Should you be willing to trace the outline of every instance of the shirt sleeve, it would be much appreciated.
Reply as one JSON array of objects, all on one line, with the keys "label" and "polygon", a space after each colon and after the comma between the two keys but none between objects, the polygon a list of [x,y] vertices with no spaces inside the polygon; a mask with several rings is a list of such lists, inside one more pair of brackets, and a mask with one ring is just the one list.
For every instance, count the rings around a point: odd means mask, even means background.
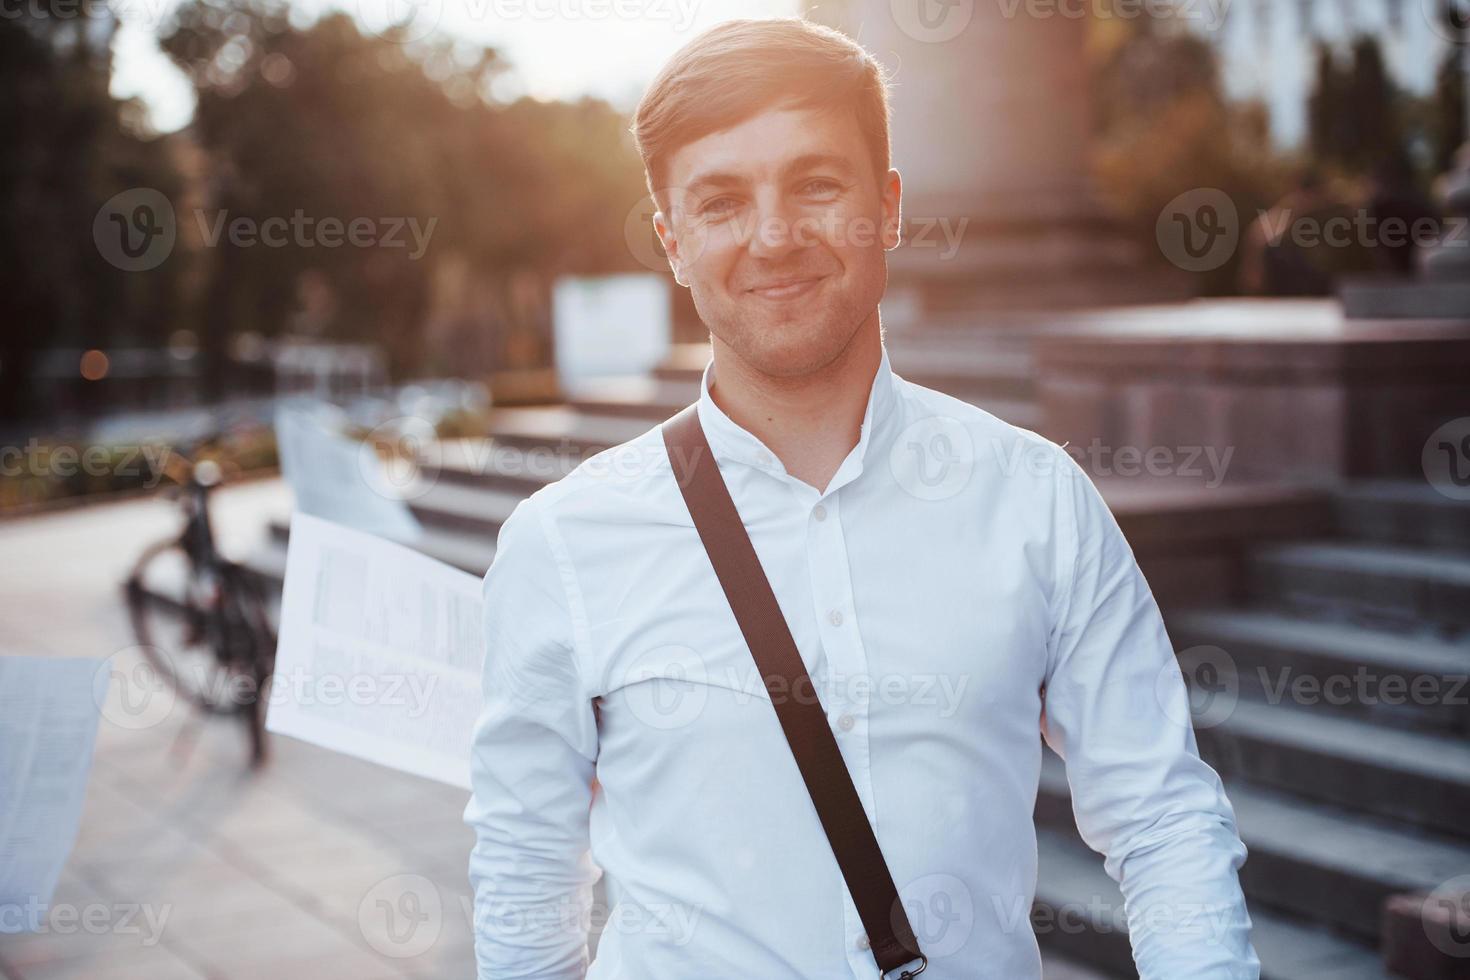
[{"label": "shirt sleeve", "polygon": [[1087,846],[1105,855],[1105,870],[1122,890],[1135,963],[1141,980],[1257,980],[1261,966],[1250,941],[1250,921],[1236,874],[1248,852],[1238,836],[1233,809],[1216,772],[1199,757],[1190,715],[1189,697],[1157,604],[1118,525],[1088,475],[1058,447],[1057,527],[1058,573],[1044,702],[1043,736],[1065,761],[1076,824]]},{"label": "shirt sleeve", "polygon": [[575,625],[568,591],[534,498],[520,502],[499,533],[496,556],[483,582],[486,651],[482,679],[482,707],[475,726],[471,755],[471,796],[463,818],[477,835],[468,866],[474,897],[475,949],[479,980],[567,980],[584,977],[588,967],[587,935],[594,883],[601,873],[591,861],[588,824],[598,740],[594,707],[585,695],[576,660]]}]

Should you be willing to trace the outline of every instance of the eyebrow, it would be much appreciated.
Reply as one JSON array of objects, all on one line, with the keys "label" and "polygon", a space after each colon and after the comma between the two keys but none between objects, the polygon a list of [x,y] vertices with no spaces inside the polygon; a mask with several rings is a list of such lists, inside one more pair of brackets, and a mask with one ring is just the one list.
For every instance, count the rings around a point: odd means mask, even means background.
[{"label": "eyebrow", "polygon": [[[855,171],[846,158],[834,154],[820,153],[808,153],[795,158],[782,167],[780,176],[786,178],[793,174],[821,168],[831,168],[849,176],[855,175]],[[704,188],[711,188],[741,186],[747,183],[746,178],[736,174],[724,172],[707,172],[695,176],[687,185],[687,189],[692,193]]]}]

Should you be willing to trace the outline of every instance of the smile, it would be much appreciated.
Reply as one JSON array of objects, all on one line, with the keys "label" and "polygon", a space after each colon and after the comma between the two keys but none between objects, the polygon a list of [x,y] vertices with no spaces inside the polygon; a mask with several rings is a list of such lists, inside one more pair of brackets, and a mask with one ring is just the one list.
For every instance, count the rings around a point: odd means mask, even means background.
[{"label": "smile", "polygon": [[820,276],[805,278],[784,280],[748,290],[750,294],[766,299],[783,300],[801,296],[813,290],[825,277]]}]

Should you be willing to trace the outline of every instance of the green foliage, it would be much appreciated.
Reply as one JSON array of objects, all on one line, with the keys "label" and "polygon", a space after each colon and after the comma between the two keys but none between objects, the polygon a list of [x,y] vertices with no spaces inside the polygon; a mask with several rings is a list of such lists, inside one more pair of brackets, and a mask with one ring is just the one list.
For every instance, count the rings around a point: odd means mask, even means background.
[{"label": "green foliage", "polygon": [[[1172,29],[1168,22],[1146,17],[1095,21],[1090,45],[1098,127],[1094,138],[1094,172],[1100,189],[1145,251],[1157,255],[1156,221],[1176,196],[1198,188],[1216,188],[1228,194],[1244,224],[1283,193],[1289,179],[1289,164],[1272,151],[1264,107],[1257,105],[1228,105],[1218,81],[1215,52],[1206,41],[1192,32]],[[1200,276],[1201,291],[1212,295],[1236,292],[1239,254],[1221,268]]]},{"label": "green foliage", "polygon": [[[442,43],[408,46],[394,38],[363,35],[347,15],[333,13],[306,27],[292,27],[283,8],[267,2],[226,7],[195,0],[182,7],[163,47],[192,80],[199,94],[194,133],[210,161],[206,216],[264,222],[269,218],[409,219],[426,232],[427,247],[417,259],[411,241],[406,248],[238,245],[225,236],[204,251],[207,266],[204,341],[206,363],[220,357],[230,336],[249,328],[274,336],[289,330],[333,339],[374,341],[384,346],[394,373],[412,375],[430,365],[424,330],[442,273],[456,268],[491,295],[504,297],[528,277],[543,285],[559,273],[621,270],[633,262],[622,238],[622,220],[639,198],[641,171],[620,114],[601,102],[496,104],[489,99],[492,83],[507,68],[493,52]],[[313,304],[302,297],[303,280],[326,300]]]}]

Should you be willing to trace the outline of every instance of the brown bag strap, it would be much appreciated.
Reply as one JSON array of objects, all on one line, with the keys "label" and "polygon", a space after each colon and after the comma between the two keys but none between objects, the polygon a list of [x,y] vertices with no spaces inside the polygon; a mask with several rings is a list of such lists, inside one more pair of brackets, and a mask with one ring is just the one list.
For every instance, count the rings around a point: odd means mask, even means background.
[{"label": "brown bag strap", "polygon": [[[701,540],[773,702],[775,710],[863,924],[881,977],[914,960],[922,961],[916,970],[903,970],[898,980],[915,976],[927,967],[871,826],[818,698],[797,699],[785,693],[813,687],[773,592],[707,442],[693,404],[663,424],[662,433],[674,473]],[[775,685],[783,684],[779,698]]]}]

